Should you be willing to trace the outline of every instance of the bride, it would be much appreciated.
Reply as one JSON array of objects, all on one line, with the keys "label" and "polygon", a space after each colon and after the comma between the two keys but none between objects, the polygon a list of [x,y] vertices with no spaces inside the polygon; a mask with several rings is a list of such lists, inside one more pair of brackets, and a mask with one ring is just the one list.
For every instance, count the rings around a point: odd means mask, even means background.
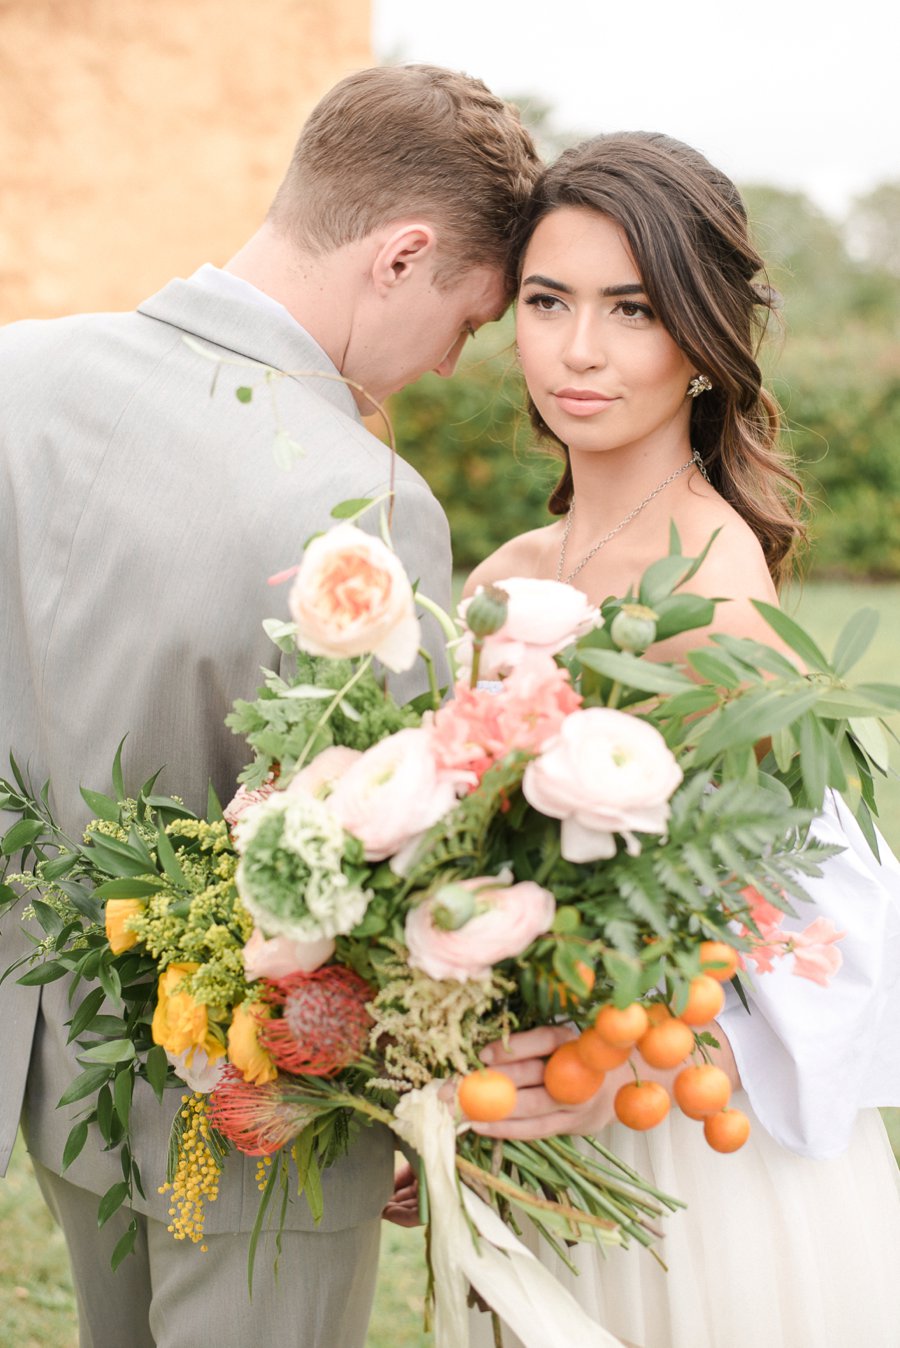
[{"label": "bride", "polygon": [[[466,591],[517,575],[567,581],[598,603],[611,594],[623,595],[666,549],[671,521],[678,529],[685,555],[696,556],[716,529],[720,532],[690,589],[730,601],[717,606],[712,630],[779,643],[750,601],[774,602],[802,532],[796,513],[799,492],[778,451],[778,409],[762,386],[755,349],[773,294],[754,280],[763,265],[749,241],[745,209],[733,185],[698,153],[659,134],[603,135],[565,153],[540,181],[526,226],[517,309],[517,343],[537,429],[556,446],[565,467],[549,506],[559,521],[511,540],[475,570]],[[478,1126],[487,1136],[532,1137],[562,1132],[597,1134],[629,1164],[689,1205],[668,1219],[661,1249],[668,1273],[642,1248],[604,1255],[585,1245],[569,1251],[581,1270],[577,1280],[545,1249],[541,1254],[605,1328],[642,1348],[889,1348],[900,1343],[900,1191],[878,1105],[900,1104],[900,869],[885,848],[878,864],[845,806],[835,800],[815,823],[816,836],[846,847],[808,887],[817,906],[842,932],[843,965],[827,989],[780,969],[754,981],[749,1016],[733,994],[712,1029],[721,1046],[717,1054],[754,1126],[744,1150],[723,1157],[708,1149],[700,1127],[675,1110],[652,1132],[637,1135],[615,1122],[611,1101],[631,1068],[616,1068],[588,1104],[564,1110],[541,1087],[545,1056],[572,1031],[562,1025],[531,1031],[486,1051],[520,1086],[516,1113],[501,1124]],[[701,639],[693,632],[651,648],[650,658],[678,659]],[[487,1316],[473,1337],[491,1343]],[[676,1073],[647,1072],[668,1084]]]}]

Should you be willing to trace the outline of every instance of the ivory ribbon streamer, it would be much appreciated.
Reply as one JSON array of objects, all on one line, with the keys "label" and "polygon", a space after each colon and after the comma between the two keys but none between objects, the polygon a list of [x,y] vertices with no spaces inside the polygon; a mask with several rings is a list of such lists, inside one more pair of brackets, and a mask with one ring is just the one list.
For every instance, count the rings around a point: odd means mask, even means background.
[{"label": "ivory ribbon streamer", "polygon": [[467,1348],[470,1342],[466,1286],[469,1282],[529,1348],[622,1348],[621,1342],[586,1314],[573,1297],[514,1235],[491,1208],[466,1186],[461,1188],[467,1214],[481,1237],[476,1244],[460,1203],[455,1164],[455,1131],[450,1109],[438,1096],[441,1082],[431,1082],[427,1087],[405,1094],[395,1110],[395,1131],[420,1154],[427,1178],[431,1220],[431,1257],[435,1287],[434,1348]]}]

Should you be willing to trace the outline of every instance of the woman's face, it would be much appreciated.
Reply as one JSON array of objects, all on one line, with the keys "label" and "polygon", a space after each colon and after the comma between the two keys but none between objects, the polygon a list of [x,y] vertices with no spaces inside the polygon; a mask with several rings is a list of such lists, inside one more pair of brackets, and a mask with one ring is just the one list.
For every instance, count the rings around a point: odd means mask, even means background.
[{"label": "woman's face", "polygon": [[646,452],[684,449],[689,443],[690,405],[686,387],[697,371],[651,310],[638,270],[620,227],[608,217],[588,208],[562,207],[545,217],[535,230],[525,254],[517,308],[517,342],[528,389],[545,423],[571,451],[599,451],[639,446]]}]

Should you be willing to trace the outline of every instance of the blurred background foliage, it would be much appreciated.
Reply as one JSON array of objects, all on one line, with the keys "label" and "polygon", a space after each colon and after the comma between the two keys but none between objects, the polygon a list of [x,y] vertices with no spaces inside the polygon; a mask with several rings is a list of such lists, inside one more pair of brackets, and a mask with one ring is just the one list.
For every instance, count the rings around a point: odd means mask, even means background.
[{"label": "blurred background foliage", "polygon": [[[880,185],[852,203],[844,219],[832,219],[803,193],[765,185],[743,185],[757,247],[768,262],[768,280],[782,295],[781,321],[768,334],[761,358],[767,381],[785,410],[786,442],[810,497],[811,545],[806,571],[812,579],[900,579],[900,180]],[[456,566],[466,571],[514,534],[550,522],[544,503],[557,471],[555,460],[539,450],[524,410],[524,391],[513,356],[512,315],[470,341],[456,376],[448,381],[429,374],[390,403],[400,450],[424,475],[450,515]],[[551,132],[552,110],[542,102],[526,97],[516,99],[550,159],[575,138]]]}]

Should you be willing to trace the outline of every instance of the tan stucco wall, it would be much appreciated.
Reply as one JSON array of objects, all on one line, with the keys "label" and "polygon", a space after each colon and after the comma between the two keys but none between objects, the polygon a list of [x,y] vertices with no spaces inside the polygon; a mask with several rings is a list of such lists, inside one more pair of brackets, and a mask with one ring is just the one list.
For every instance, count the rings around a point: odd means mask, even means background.
[{"label": "tan stucco wall", "polygon": [[130,307],[174,275],[187,275],[203,261],[223,262],[260,222],[283,172],[302,121],[322,93],[348,71],[372,64],[369,0],[65,0],[0,0],[0,319]]}]

